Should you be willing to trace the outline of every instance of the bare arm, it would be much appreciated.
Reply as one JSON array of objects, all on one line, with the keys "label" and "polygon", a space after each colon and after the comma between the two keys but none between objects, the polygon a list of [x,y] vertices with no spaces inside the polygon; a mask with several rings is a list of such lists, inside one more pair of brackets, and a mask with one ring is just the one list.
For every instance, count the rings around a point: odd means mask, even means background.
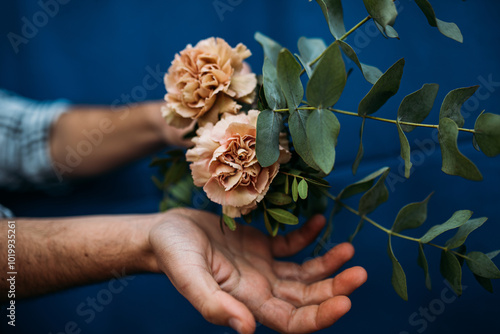
[{"label": "bare arm", "polygon": [[181,145],[186,146],[190,143],[182,139],[182,135],[186,132],[167,125],[162,118],[160,110],[162,102],[149,102],[112,110],[108,107],[90,106],[73,107],[69,112],[62,115],[52,127],[50,138],[50,149],[54,167],[59,175],[67,179],[98,174],[119,166],[138,158],[146,156],[168,145]]},{"label": "bare arm", "polygon": [[[302,227],[286,236],[271,238],[247,225],[240,225],[235,232],[220,233],[219,216],[204,212],[177,208],[162,214],[137,216],[99,216],[80,218],[46,219],[16,219],[16,264],[18,268],[16,280],[16,297],[30,296],[111,278],[113,273],[164,272],[179,292],[210,322],[231,327],[241,333],[254,333],[256,320],[282,333],[308,333],[330,326],[350,309],[349,295],[366,281],[366,272],[360,267],[349,268],[339,273],[333,278],[328,278],[353,256],[354,248],[348,243],[340,244],[325,254],[299,265],[295,263],[278,261],[274,257],[286,257],[298,252],[315,239],[325,224],[325,218],[317,215]],[[0,229],[0,263],[6,263],[7,221],[1,221]],[[1,276],[1,297],[6,298],[8,286],[5,276]]]},{"label": "bare arm", "polygon": [[[44,219],[15,219],[15,261],[17,274],[16,281],[16,297],[20,298],[38,295],[75,286],[110,279],[116,271],[129,273],[156,271],[156,262],[148,242],[149,232],[152,225],[159,221],[160,215],[148,215],[138,216],[124,215],[122,216],[93,216],[78,218]],[[1,243],[0,263],[7,265],[7,221],[1,221],[0,228]],[[6,270],[2,270],[0,283],[1,301],[7,298]]]}]

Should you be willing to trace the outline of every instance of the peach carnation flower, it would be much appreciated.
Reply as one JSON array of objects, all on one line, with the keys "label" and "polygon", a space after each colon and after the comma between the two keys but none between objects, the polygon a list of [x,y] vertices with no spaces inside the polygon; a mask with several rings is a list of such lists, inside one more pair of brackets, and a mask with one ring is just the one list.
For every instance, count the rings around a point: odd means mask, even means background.
[{"label": "peach carnation flower", "polygon": [[250,110],[247,114],[241,113],[237,115],[224,114],[221,120],[215,124],[208,123],[197,130],[197,136],[193,138],[194,148],[188,150],[186,154],[187,161],[192,162],[191,167],[194,184],[203,188],[211,200],[222,205],[224,214],[234,218],[251,212],[264,197],[268,190],[271,183],[278,172],[280,164],[288,162],[291,156],[288,150],[288,141],[284,134],[280,139],[280,155],[278,161],[269,167],[262,167],[257,160],[255,151],[256,143],[256,126],[259,110]]},{"label": "peach carnation flower", "polygon": [[195,118],[201,126],[208,122],[214,123],[218,121],[220,114],[227,113],[236,114],[241,107],[236,101],[252,104],[255,94],[254,90],[257,83],[255,74],[250,72],[250,68],[243,60],[249,57],[251,53],[242,43],[238,44],[235,48],[231,48],[223,39],[213,37],[201,41],[194,47],[188,45],[185,50],[176,55],[164,79],[167,92],[165,96],[166,105],[162,109],[163,116],[169,124],[179,128],[187,127]]}]

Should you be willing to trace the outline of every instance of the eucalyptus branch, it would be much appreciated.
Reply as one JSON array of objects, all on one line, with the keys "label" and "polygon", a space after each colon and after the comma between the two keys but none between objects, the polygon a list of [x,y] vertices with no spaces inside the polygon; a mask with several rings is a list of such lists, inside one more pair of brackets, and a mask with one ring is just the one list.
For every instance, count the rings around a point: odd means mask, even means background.
[{"label": "eucalyptus branch", "polygon": [[[368,16],[362,20],[353,27],[342,36],[337,40],[339,40],[343,41],[350,35],[364,24],[370,20],[372,16]],[[326,50],[326,48],[322,53],[308,64],[310,66],[311,66],[318,62],[324,54]],[[303,70],[300,73],[301,76],[304,72],[305,74],[305,69],[301,69]]]},{"label": "eucalyptus branch", "polygon": [[363,220],[369,223],[379,229],[383,231],[389,235],[416,242],[427,245],[432,246],[439,249],[452,252],[455,255],[461,257],[465,259],[472,260],[464,255],[455,251],[451,250],[446,247],[438,245],[431,243],[422,243],[421,239],[408,236],[398,233],[384,227],[365,215],[361,215],[358,211],[341,201],[339,197],[331,194],[326,191],[323,191],[324,194],[331,199],[347,210],[354,214],[358,216]]},{"label": "eucalyptus branch", "polygon": [[[384,122],[393,124],[397,124],[398,121],[391,119],[382,118],[368,115],[359,115],[358,113],[347,111],[331,108],[327,109],[335,113],[363,118]],[[399,121],[399,124],[404,125],[419,127],[428,128],[433,128],[438,129],[439,125],[432,124],[428,124],[416,123],[404,121]],[[470,133],[476,133],[474,129],[462,128],[458,128],[459,131]],[[303,106],[296,109],[299,110],[313,110],[317,109],[316,107],[306,106]],[[275,109],[274,112],[285,112],[289,111],[288,107],[283,109]]]}]

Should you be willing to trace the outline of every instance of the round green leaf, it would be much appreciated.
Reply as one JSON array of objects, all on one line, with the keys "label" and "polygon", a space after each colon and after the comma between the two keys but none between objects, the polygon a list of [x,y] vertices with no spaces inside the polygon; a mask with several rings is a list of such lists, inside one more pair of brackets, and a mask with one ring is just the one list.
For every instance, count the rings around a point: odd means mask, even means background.
[{"label": "round green leaf", "polygon": [[467,254],[467,259],[466,260],[467,264],[473,273],[477,275],[485,278],[494,279],[500,279],[500,271],[490,258],[486,254],[479,252],[471,252]]},{"label": "round green leaf", "polygon": [[475,129],[475,138],[478,145],[484,154],[491,157],[495,156],[500,154],[500,115],[489,113],[482,113],[476,121],[474,129]]},{"label": "round green leaf", "polygon": [[439,142],[441,147],[442,159],[442,171],[450,175],[456,175],[470,180],[479,181],[483,179],[482,175],[473,162],[472,162],[460,152],[457,145],[458,131],[457,123],[449,118],[442,118],[439,123]]},{"label": "round green leaf", "polygon": [[262,167],[266,167],[275,163],[278,159],[280,154],[279,149],[279,139],[280,133],[283,123],[283,114],[267,109],[261,112],[258,117],[257,122],[256,151],[257,159]]}]

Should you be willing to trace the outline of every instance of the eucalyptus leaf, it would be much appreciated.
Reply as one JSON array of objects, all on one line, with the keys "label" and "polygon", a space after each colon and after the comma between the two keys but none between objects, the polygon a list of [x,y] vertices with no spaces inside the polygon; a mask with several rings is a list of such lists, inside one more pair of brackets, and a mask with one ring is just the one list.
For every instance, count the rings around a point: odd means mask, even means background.
[{"label": "eucalyptus leaf", "polygon": [[458,247],[462,245],[466,240],[469,234],[475,230],[480,227],[486,222],[488,218],[483,217],[481,218],[473,219],[468,221],[458,229],[455,235],[445,243],[445,247],[449,249],[453,249]]},{"label": "eucalyptus leaf", "polygon": [[295,56],[299,61],[303,67],[306,72],[308,77],[310,78],[312,75],[312,68],[308,63],[308,62],[303,59],[303,57],[298,54],[294,53]]},{"label": "eucalyptus leaf", "polygon": [[346,199],[355,195],[366,191],[371,188],[373,184],[375,179],[381,175],[389,172],[389,167],[384,167],[368,175],[362,179],[348,186],[341,191],[339,195],[339,199]]},{"label": "eucalyptus leaf", "polygon": [[477,275],[485,278],[494,279],[500,279],[500,271],[490,258],[486,254],[479,252],[471,252],[467,254],[466,263],[473,273]]},{"label": "eucalyptus leaf", "polygon": [[493,259],[494,258],[499,254],[500,254],[500,250],[496,250],[498,251],[494,251],[486,254],[489,259]]},{"label": "eucalyptus leaf", "polygon": [[278,56],[277,65],[277,71],[278,81],[282,91],[284,94],[290,113],[299,105],[303,98],[304,92],[301,80],[300,79],[301,67],[295,58],[288,49],[282,49]]},{"label": "eucalyptus leaf", "polygon": [[425,280],[425,284],[428,290],[432,289],[431,277],[430,277],[428,268],[428,264],[423,248],[423,244],[419,243],[419,251],[417,260],[417,264],[424,270]]},{"label": "eucalyptus leaf", "polygon": [[[435,84],[424,84],[422,88],[406,96],[401,103],[398,110],[398,120],[401,122],[422,123],[431,111],[439,89],[439,85]],[[416,126],[401,124],[401,129],[406,132],[411,132]]]},{"label": "eucalyptus leaf", "polygon": [[459,151],[457,143],[458,133],[458,127],[456,123],[449,118],[442,118],[439,123],[439,142],[441,147],[442,157],[442,171],[450,175],[456,175],[470,180],[479,181],[483,179],[482,175],[473,162],[472,162]]},{"label": "eucalyptus leaf", "polygon": [[[455,252],[464,256],[466,255],[466,249],[467,251],[466,245],[461,245]],[[464,257],[456,255],[461,267],[463,266],[465,259]]]},{"label": "eucalyptus leaf", "polygon": [[236,229],[236,223],[234,219],[224,214],[223,215],[223,220],[224,222],[228,227],[231,231],[235,231]]},{"label": "eucalyptus leaf", "polygon": [[281,129],[283,125],[283,114],[267,109],[260,112],[257,121],[256,151],[258,161],[262,167],[268,167],[275,163],[278,159],[280,154],[279,149],[279,138]]},{"label": "eucalyptus leaf", "polygon": [[308,117],[306,128],[307,137],[309,140],[311,151],[314,161],[317,165],[325,174],[329,174],[333,168],[335,160],[335,148],[340,130],[340,124],[336,116],[330,111],[326,109],[314,109]]},{"label": "eucalyptus leaf", "polygon": [[468,210],[459,210],[454,213],[447,221],[442,224],[431,227],[421,238],[421,243],[427,243],[431,241],[436,237],[441,234],[452,229],[460,227],[468,221],[472,215],[472,212]]},{"label": "eucalyptus leaf", "polygon": [[372,114],[381,108],[386,103],[388,99],[395,95],[399,89],[405,63],[405,59],[400,59],[386,71],[374,85],[365,97],[361,101],[358,108],[358,115],[363,116]]},{"label": "eucalyptus leaf", "polygon": [[347,78],[343,59],[339,47],[336,43],[332,43],[325,51],[315,68],[307,85],[306,96],[309,104],[318,108],[329,107],[335,104],[339,99],[345,86]]},{"label": "eucalyptus leaf", "polygon": [[299,219],[294,215],[288,211],[278,208],[272,208],[266,210],[269,215],[273,218],[280,223],[287,225],[296,225],[299,223]]},{"label": "eucalyptus leaf", "polygon": [[389,196],[389,193],[385,184],[385,180],[389,172],[388,168],[380,177],[374,185],[362,196],[360,200],[358,209],[360,216],[366,215],[370,213],[387,200]]},{"label": "eucalyptus leaf", "polygon": [[260,43],[263,48],[264,52],[264,56],[270,59],[272,64],[276,67],[279,53],[281,51],[282,47],[280,44],[268,37],[259,32],[256,32],[254,36],[255,40]]},{"label": "eucalyptus leaf", "polygon": [[290,132],[293,142],[294,147],[296,151],[304,161],[307,165],[316,170],[320,169],[314,161],[313,156],[311,151],[310,142],[306,132],[307,120],[309,116],[310,112],[309,110],[297,110],[289,116],[288,123]]},{"label": "eucalyptus leaf", "polygon": [[500,115],[489,113],[482,113],[477,119],[474,127],[475,133],[475,139],[482,152],[489,157],[493,157],[500,154]]},{"label": "eucalyptus leaf", "polygon": [[427,205],[432,195],[431,193],[428,197],[421,202],[412,203],[408,204],[401,209],[398,214],[395,220],[391,230],[394,232],[399,233],[405,230],[418,228],[424,223],[427,218]]},{"label": "eucalyptus leaf", "polygon": [[337,39],[341,38],[346,32],[343,17],[343,10],[341,0],[315,0],[320,6],[322,10],[329,27],[331,34]]},{"label": "eucalyptus leaf", "polygon": [[406,280],[406,276],[403,269],[401,265],[393,253],[391,241],[391,235],[389,237],[387,252],[391,261],[392,265],[392,275],[391,282],[395,291],[400,297],[406,301],[408,300],[407,285]]},{"label": "eucalyptus leaf", "polygon": [[455,293],[459,296],[462,294],[462,286],[461,282],[462,274],[461,266],[456,256],[450,252],[443,250],[441,254],[440,271],[443,277],[449,282]]},{"label": "eucalyptus leaf", "polygon": [[303,179],[299,182],[298,187],[298,193],[301,199],[306,199],[308,195],[308,184],[306,180],[304,179]]},{"label": "eucalyptus leaf", "polygon": [[297,202],[298,198],[298,184],[297,179],[295,176],[292,182],[292,197],[294,202]]},{"label": "eucalyptus leaf", "polygon": [[399,120],[396,120],[396,124],[398,132],[400,143],[401,148],[400,149],[400,155],[403,160],[404,160],[405,166],[405,177],[408,178],[410,177],[411,167],[412,167],[411,156],[411,151],[409,143],[407,138],[401,127]]},{"label": "eucalyptus leaf", "polygon": [[450,91],[446,96],[442,104],[439,117],[440,119],[445,118],[449,118],[453,120],[459,127],[463,127],[465,121],[461,114],[460,110],[463,104],[475,93],[479,86],[472,86],[470,87],[460,88]]},{"label": "eucalyptus leaf", "polygon": [[270,59],[266,57],[264,60],[263,70],[263,81],[264,91],[267,103],[271,109],[279,109],[286,108],[286,101],[280,86],[277,75],[277,71],[274,65],[272,64]]},{"label": "eucalyptus leaf", "polygon": [[352,172],[354,176],[356,174],[360,163],[362,159],[364,154],[363,139],[364,128],[366,119],[365,116],[364,118],[363,116],[359,134],[360,139],[360,143],[359,145],[357,154],[352,166]]},{"label": "eucalyptus leaf", "polygon": [[355,230],[352,235],[348,238],[348,242],[351,243],[355,237],[363,227],[364,225],[364,218],[361,218]]},{"label": "eucalyptus leaf", "polygon": [[286,175],[286,180],[284,186],[284,193],[288,195],[289,193],[289,177],[290,176]]},{"label": "eucalyptus leaf", "polygon": [[327,47],[323,39],[317,38],[311,38],[301,37],[298,41],[298,48],[301,58],[305,63],[309,64],[317,58],[325,51]]},{"label": "eucalyptus leaf", "polygon": [[387,35],[387,26],[393,26],[394,23],[398,14],[396,7],[393,0],[363,0],[366,9],[370,15],[375,21],[378,24],[383,28]]},{"label": "eucalyptus leaf", "polygon": [[271,220],[266,212],[264,210],[264,220],[265,226],[269,234],[274,237],[277,235],[278,229],[279,223],[278,225],[275,221],[271,221]]},{"label": "eucalyptus leaf", "polygon": [[289,204],[292,202],[292,198],[288,195],[283,193],[277,192],[272,192],[274,193],[270,193],[266,194],[265,199],[269,202],[275,205],[279,205],[280,206]]},{"label": "eucalyptus leaf", "polygon": [[355,63],[362,72],[363,75],[366,80],[373,85],[379,80],[383,73],[377,68],[373,66],[367,65],[360,62],[355,52],[351,46],[342,40],[338,40],[337,42],[340,46],[344,54]]},{"label": "eucalyptus leaf", "polygon": [[463,42],[463,38],[462,34],[460,30],[456,24],[451,22],[445,22],[437,19],[434,11],[430,3],[426,0],[415,0],[415,1],[422,11],[426,17],[430,26],[437,27],[440,32],[444,35],[461,43]]},{"label": "eucalyptus leaf", "polygon": [[475,274],[473,274],[475,278],[482,287],[489,292],[492,293],[494,292],[492,283],[490,279],[479,276]]}]

